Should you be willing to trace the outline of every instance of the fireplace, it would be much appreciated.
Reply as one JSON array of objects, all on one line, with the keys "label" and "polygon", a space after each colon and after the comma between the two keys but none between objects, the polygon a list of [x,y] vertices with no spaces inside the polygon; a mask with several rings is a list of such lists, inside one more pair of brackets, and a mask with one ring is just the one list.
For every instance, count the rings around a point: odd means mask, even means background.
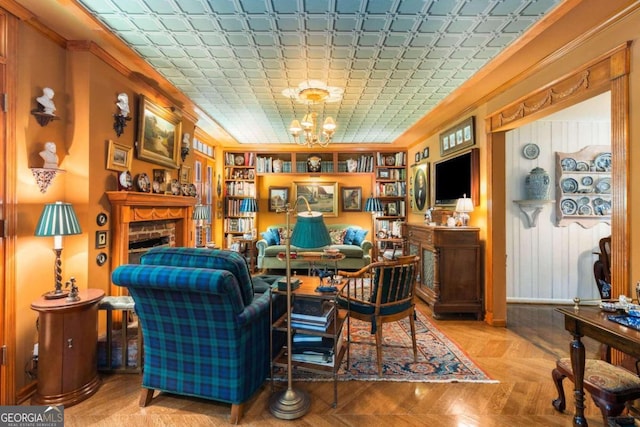
[{"label": "fireplace", "polygon": [[[158,243],[173,246],[194,246],[194,239],[192,215],[196,201],[195,197],[178,196],[137,192],[115,191],[105,192],[111,204],[112,231],[113,235],[111,250],[111,270],[122,264],[131,263],[130,253],[132,249],[136,252],[140,252],[135,246],[139,246],[137,242],[147,241],[141,246],[148,246],[142,252],[147,251],[149,246]],[[127,295],[125,289],[112,285],[110,295]]]}]

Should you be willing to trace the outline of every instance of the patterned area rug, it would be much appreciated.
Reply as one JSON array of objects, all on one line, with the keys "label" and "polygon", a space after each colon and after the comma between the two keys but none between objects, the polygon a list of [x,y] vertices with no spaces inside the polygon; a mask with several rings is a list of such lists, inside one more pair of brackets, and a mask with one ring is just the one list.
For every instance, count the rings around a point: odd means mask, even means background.
[{"label": "patterned area rug", "polygon": [[[454,343],[421,313],[417,311],[416,334],[418,350],[418,363],[414,362],[410,333],[410,325],[408,319],[383,325],[383,376],[378,378],[377,370],[375,338],[370,332],[370,324],[352,318],[351,322],[350,366],[347,366],[346,353],[338,372],[338,380],[343,381],[390,381],[413,382],[469,382],[498,383],[483,371]],[[307,381],[331,381],[333,376],[316,374],[295,370],[293,379]],[[286,380],[286,370],[281,372],[276,372],[274,380]]]}]

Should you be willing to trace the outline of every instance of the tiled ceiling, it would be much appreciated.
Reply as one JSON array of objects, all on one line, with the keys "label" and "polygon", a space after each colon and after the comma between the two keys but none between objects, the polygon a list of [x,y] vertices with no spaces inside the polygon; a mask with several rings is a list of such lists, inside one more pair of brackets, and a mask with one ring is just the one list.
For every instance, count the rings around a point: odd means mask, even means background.
[{"label": "tiled ceiling", "polygon": [[314,79],[345,90],[342,101],[313,106],[320,116],[331,115],[338,125],[333,141],[344,143],[390,143],[557,5],[559,0],[78,0],[82,5],[188,97],[240,143],[262,144],[292,142],[288,127],[293,118],[301,119],[309,107],[283,96],[283,90],[296,87],[303,81]]}]

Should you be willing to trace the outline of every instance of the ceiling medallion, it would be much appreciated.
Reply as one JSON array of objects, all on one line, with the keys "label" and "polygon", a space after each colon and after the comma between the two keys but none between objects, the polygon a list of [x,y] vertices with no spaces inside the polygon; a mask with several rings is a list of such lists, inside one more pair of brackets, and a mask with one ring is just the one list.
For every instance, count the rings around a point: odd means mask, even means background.
[{"label": "ceiling medallion", "polygon": [[[300,122],[295,118],[291,123],[289,130],[293,138],[295,143],[311,147],[315,145],[326,147],[331,141],[336,128],[336,124],[333,118],[328,116],[324,120],[321,133],[316,132],[317,124],[317,112],[309,111]],[[323,82],[315,80],[309,80],[301,83],[297,88],[287,88],[282,93],[293,100],[310,106],[310,111],[314,104],[335,102],[342,99],[343,89],[335,87],[328,86]]]}]

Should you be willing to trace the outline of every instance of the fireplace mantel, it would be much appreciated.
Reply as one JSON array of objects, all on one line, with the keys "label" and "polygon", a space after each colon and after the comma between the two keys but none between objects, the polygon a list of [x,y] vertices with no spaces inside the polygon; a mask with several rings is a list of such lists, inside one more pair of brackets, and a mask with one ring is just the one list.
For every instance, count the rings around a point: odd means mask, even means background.
[{"label": "fireplace mantel", "polygon": [[[193,246],[194,242],[192,216],[194,207],[196,203],[196,198],[192,197],[137,192],[119,191],[107,191],[106,194],[111,204],[111,227],[112,233],[110,265],[111,271],[120,265],[128,262],[129,250],[129,237],[130,223],[135,222],[148,221],[175,220],[176,224],[175,246]],[[111,295],[121,295],[123,292],[122,288],[111,285]]]}]

